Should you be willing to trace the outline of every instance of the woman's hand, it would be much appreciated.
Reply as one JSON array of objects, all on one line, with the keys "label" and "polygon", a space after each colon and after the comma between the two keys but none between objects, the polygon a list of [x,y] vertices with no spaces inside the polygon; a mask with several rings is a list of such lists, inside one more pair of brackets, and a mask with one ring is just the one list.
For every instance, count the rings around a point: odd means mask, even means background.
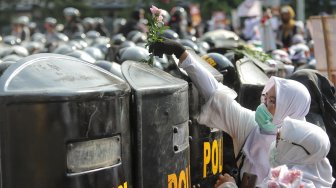
[{"label": "woman's hand", "polygon": [[216,188],[217,188],[222,184],[226,182],[229,182],[236,183],[234,178],[228,174],[226,172],[224,175],[220,175],[217,181],[216,182],[215,186],[213,187]]}]

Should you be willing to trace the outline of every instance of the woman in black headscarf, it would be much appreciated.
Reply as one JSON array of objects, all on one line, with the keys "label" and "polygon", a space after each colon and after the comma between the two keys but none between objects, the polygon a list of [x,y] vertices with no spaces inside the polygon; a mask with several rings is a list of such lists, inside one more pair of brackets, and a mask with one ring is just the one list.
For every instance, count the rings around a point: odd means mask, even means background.
[{"label": "woman in black headscarf", "polygon": [[[298,81],[305,85],[310,93],[311,97],[311,103],[310,110],[306,117],[306,120],[323,128],[327,133],[329,137],[331,145],[331,148],[327,157],[329,159],[333,169],[336,169],[336,105],[335,88],[333,84],[324,76],[316,70],[306,69],[297,71],[289,78]],[[333,171],[333,176],[336,177],[336,170]]]}]

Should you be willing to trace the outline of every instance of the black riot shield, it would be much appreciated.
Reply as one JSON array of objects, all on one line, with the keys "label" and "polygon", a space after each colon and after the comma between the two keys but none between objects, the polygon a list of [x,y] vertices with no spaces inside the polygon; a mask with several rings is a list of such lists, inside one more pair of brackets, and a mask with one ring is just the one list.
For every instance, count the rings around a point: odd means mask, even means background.
[{"label": "black riot shield", "polygon": [[238,102],[244,107],[253,110],[255,110],[260,103],[260,101],[261,93],[263,89],[269,78],[268,77],[265,72],[261,69],[249,58],[243,58],[236,62],[236,66],[239,82]]},{"label": "black riot shield", "polygon": [[122,65],[122,72],[125,78],[132,88],[131,113],[131,129],[134,140],[132,145],[135,159],[134,165],[135,178],[134,185],[138,188],[161,188],[165,187],[172,188],[190,188],[189,147],[188,114],[188,84],[183,80],[176,78],[161,70],[151,67],[147,64],[131,61],[125,61]]},{"label": "black riot shield", "polygon": [[[206,126],[202,125],[197,122],[197,116],[200,112],[202,106],[206,101],[201,97],[199,92],[194,84],[191,81],[189,84],[189,111],[190,121],[189,125],[190,137],[190,144],[191,152],[190,150],[191,162],[190,166],[191,174],[191,181],[192,187],[213,188],[217,179],[219,174],[223,171],[223,163],[224,165],[223,156],[224,145],[223,140],[223,132],[217,129],[213,129]],[[223,82],[223,75],[193,52],[189,51],[189,53],[211,73],[219,82]],[[174,76],[182,78],[187,80],[191,80],[186,76],[186,73],[179,69],[179,70],[173,72]],[[229,137],[227,134],[224,136]]]},{"label": "black riot shield", "polygon": [[0,78],[0,111],[1,169],[1,187],[8,188],[20,188],[24,187],[41,188],[121,188],[132,187],[129,120],[129,102],[130,88],[127,83],[108,72],[96,66],[71,57],[54,54],[38,54],[22,59],[8,68]]}]

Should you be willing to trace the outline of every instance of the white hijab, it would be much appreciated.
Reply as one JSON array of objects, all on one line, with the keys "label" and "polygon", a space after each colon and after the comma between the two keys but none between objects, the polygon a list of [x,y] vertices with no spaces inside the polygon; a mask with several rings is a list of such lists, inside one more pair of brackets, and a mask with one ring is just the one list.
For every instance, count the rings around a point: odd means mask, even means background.
[{"label": "white hijab", "polygon": [[305,86],[299,82],[296,81],[272,76],[265,86],[262,92],[263,94],[267,92],[271,87],[275,85],[276,97],[276,107],[275,114],[273,118],[273,123],[278,126],[281,126],[281,124],[286,117],[289,117],[295,119],[301,120],[305,120],[305,117],[309,111],[311,99],[309,92]]},{"label": "white hijab", "polygon": [[[275,113],[273,119],[273,123],[279,127],[283,126],[283,122],[286,117],[290,117],[295,119],[304,120],[307,113],[308,113],[311,101],[309,92],[304,85],[296,81],[275,77],[271,77],[267,83],[262,93],[266,93],[271,87],[275,85],[276,97],[276,108]],[[271,143],[275,140],[275,135],[269,135],[261,134],[258,125],[249,135],[246,140],[243,150],[246,156],[242,170],[243,172],[247,172],[255,174],[258,176],[258,180],[257,184],[260,185],[265,177],[267,177],[271,166],[270,167],[268,156]]]},{"label": "white hijab", "polygon": [[286,164],[289,168],[301,170],[303,173],[303,182],[307,185],[304,187],[311,187],[322,188],[331,187],[334,180],[332,176],[332,168],[326,156],[328,154],[330,147],[330,142],[327,134],[319,127],[310,123],[287,118],[284,122],[284,126],[280,130],[280,137],[291,142],[302,145],[306,149],[310,152],[310,156],[300,147],[284,141],[279,141],[276,150],[278,154],[275,157],[276,162],[280,165]]}]

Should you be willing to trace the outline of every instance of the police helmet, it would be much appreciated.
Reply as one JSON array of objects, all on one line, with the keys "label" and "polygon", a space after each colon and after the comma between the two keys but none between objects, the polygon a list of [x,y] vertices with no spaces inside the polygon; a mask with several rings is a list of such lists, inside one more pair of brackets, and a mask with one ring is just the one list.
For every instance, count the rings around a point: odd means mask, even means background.
[{"label": "police helmet", "polygon": [[93,27],[95,22],[94,18],[90,17],[85,17],[82,21],[84,27],[87,28],[91,28],[92,30],[92,26]]},{"label": "police helmet", "polygon": [[304,45],[305,41],[303,35],[299,34],[295,34],[292,39],[292,44],[298,44],[303,43]]},{"label": "police helmet", "polygon": [[22,46],[16,45],[11,47],[10,46],[10,50],[8,54],[7,55],[15,54],[19,56],[24,57],[28,56],[29,54],[28,50],[24,47]]},{"label": "police helmet", "polygon": [[98,43],[92,46],[95,47],[99,49],[104,55],[105,57],[107,55],[109,50],[111,46],[109,43]]},{"label": "police helmet", "polygon": [[187,17],[187,13],[183,7],[177,6],[173,8],[172,7],[171,13],[170,13],[172,21],[177,21]]},{"label": "police helmet", "polygon": [[120,53],[120,58],[119,62],[120,64],[125,61],[127,60],[131,60],[140,62],[144,60],[148,60],[149,58],[149,53],[147,49],[137,46],[132,46],[134,47],[130,47],[124,48],[119,51]]},{"label": "police helmet", "polygon": [[136,44],[132,41],[124,41],[119,47],[119,49],[123,49],[123,48],[136,46]]},{"label": "police helmet", "polygon": [[66,44],[62,45],[61,45],[56,48],[53,52],[53,53],[65,55],[70,53],[74,51],[76,48],[74,46],[70,46]]},{"label": "police helmet", "polygon": [[95,65],[100,67],[109,72],[110,72],[115,75],[122,79],[124,79],[124,78],[121,71],[121,65],[115,62],[111,62],[104,60],[100,60],[95,62]]},{"label": "police helmet", "polygon": [[99,25],[103,25],[104,23],[104,19],[100,17],[94,17],[96,18],[92,18],[94,19],[94,23],[96,26]]},{"label": "police helmet", "polygon": [[236,73],[235,69],[233,65],[224,55],[217,53],[209,53],[207,54],[202,56],[202,60],[203,59],[213,67],[223,74],[224,78],[223,84],[228,85],[230,87],[234,86],[233,85],[235,80]]},{"label": "police helmet", "polygon": [[39,53],[40,52],[44,49],[44,45],[42,43],[33,41],[29,41],[31,42],[28,42],[22,45],[28,50],[29,54]]},{"label": "police helmet", "polygon": [[96,31],[92,30],[90,32],[89,30],[86,34],[86,42],[90,45],[94,43],[96,39],[100,37],[100,33]]},{"label": "police helmet", "polygon": [[4,62],[0,62],[0,78],[4,72],[5,72],[8,67],[17,62],[15,61],[2,61]]},{"label": "police helmet", "polygon": [[98,60],[102,60],[104,59],[104,55],[101,50],[95,47],[87,47],[83,50],[90,55],[95,59]]},{"label": "police helmet", "polygon": [[28,26],[30,30],[34,30],[38,27],[37,26],[36,22],[29,22]]},{"label": "police helmet", "polygon": [[147,42],[146,41],[147,38],[145,34],[139,31],[135,31],[137,30],[133,31],[132,30],[129,34],[128,32],[127,39],[128,40],[133,41],[135,43]]},{"label": "police helmet", "polygon": [[6,62],[12,62],[10,63],[15,62],[16,62],[21,59],[24,58],[20,56],[15,54],[10,54],[12,55],[8,55],[6,56],[2,59],[4,64]]},{"label": "police helmet", "polygon": [[58,40],[64,42],[68,42],[69,41],[69,37],[63,33],[56,33],[56,36]]},{"label": "police helmet", "polygon": [[94,42],[94,44],[110,44],[111,40],[109,37],[103,36],[101,36],[97,38]]},{"label": "police helmet", "polygon": [[86,34],[86,37],[91,39],[95,39],[99,37],[100,37],[100,33],[96,31],[92,30],[90,32],[89,30]]},{"label": "police helmet", "polygon": [[203,41],[199,41],[195,43],[198,45],[200,51],[200,55],[203,55],[207,53],[207,52],[210,48],[210,46],[207,42]]},{"label": "police helmet", "polygon": [[20,16],[13,22],[16,24],[24,25],[28,25],[30,20],[28,16]]},{"label": "police helmet", "polygon": [[78,9],[72,7],[68,7],[64,9],[63,12],[65,16],[74,17],[79,17],[80,15],[80,13]]},{"label": "police helmet", "polygon": [[31,41],[43,43],[46,43],[46,36],[44,34],[40,33],[36,32],[38,33],[34,33],[31,37]]},{"label": "police helmet", "polygon": [[121,34],[118,34],[113,36],[111,42],[113,42],[111,43],[115,45],[119,45],[122,44],[125,40],[126,42],[126,39],[123,34],[119,33]]},{"label": "police helmet", "polygon": [[188,39],[182,39],[178,41],[180,42],[179,43],[186,47],[188,47],[194,51],[196,51],[194,52],[198,54],[200,53],[199,48],[196,43],[195,43],[192,41]]},{"label": "police helmet", "polygon": [[52,17],[48,17],[45,19],[45,23],[50,24],[48,25],[56,26],[57,22],[58,21],[54,18]]},{"label": "police helmet", "polygon": [[8,45],[19,45],[21,43],[21,39],[17,37],[12,35],[7,35],[9,36],[5,36],[3,39],[3,42]]},{"label": "police helmet", "polygon": [[273,50],[271,56],[272,54],[272,58],[276,60],[280,61],[287,64],[291,64],[292,62],[290,58],[289,59],[289,55],[286,51],[279,49],[275,49],[277,50]]},{"label": "police helmet", "polygon": [[162,33],[163,37],[174,40],[178,40],[179,39],[179,35],[174,31],[170,29],[166,29],[163,33],[163,35]]},{"label": "police helmet", "polygon": [[95,63],[96,60],[89,54],[86,52],[82,50],[75,50],[67,54],[66,55],[74,57],[90,63]]},{"label": "police helmet", "polygon": [[75,32],[71,38],[71,39],[78,40],[84,40],[86,38],[86,34],[81,32]]},{"label": "police helmet", "polygon": [[292,61],[293,64],[304,64],[308,62],[308,59],[310,51],[308,46],[304,44],[297,44],[292,46],[288,49],[289,53],[289,56]]}]

